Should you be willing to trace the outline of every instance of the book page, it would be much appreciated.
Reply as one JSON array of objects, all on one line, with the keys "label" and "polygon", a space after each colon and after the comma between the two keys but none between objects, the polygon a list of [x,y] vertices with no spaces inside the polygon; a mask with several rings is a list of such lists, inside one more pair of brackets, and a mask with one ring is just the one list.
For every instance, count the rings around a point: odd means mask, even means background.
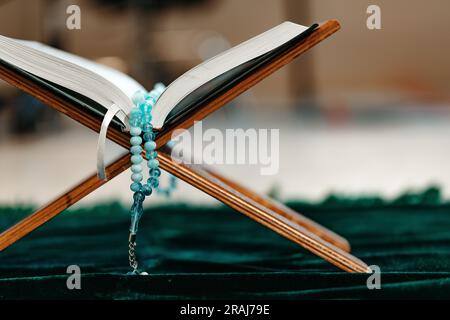
[{"label": "book page", "polygon": [[72,63],[89,70],[99,75],[113,83],[118,87],[131,99],[134,93],[139,90],[145,90],[143,86],[129,76],[119,71],[112,68],[92,61],[70,53],[48,46],[38,42],[22,40],[15,40],[25,45]]}]

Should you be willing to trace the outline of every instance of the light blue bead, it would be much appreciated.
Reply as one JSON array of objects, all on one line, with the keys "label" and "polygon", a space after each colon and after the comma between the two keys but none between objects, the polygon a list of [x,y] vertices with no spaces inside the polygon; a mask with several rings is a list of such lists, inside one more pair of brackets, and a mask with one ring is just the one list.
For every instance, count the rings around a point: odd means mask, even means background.
[{"label": "light blue bead", "polygon": [[130,119],[141,118],[142,114],[141,110],[137,107],[135,107],[130,111],[129,115]]},{"label": "light blue bead", "polygon": [[135,105],[139,104],[141,102],[145,99],[145,92],[141,90],[139,91],[137,91],[133,96],[132,100]]},{"label": "light blue bead", "polygon": [[154,85],[154,90],[158,90],[156,91],[161,92],[165,90],[165,85],[163,83],[159,82]]},{"label": "light blue bead", "polygon": [[130,152],[134,155],[139,154],[141,154],[143,150],[141,146],[139,145],[135,145],[130,148]]},{"label": "light blue bead", "polygon": [[133,136],[138,136],[140,135],[142,131],[141,128],[136,126],[132,126],[130,129],[130,134]]},{"label": "light blue bead", "polygon": [[156,159],[150,159],[147,164],[149,168],[154,169],[158,168],[159,164],[159,161]]},{"label": "light blue bead", "polygon": [[148,152],[153,151],[156,147],[156,143],[153,141],[147,141],[144,145],[145,150]]},{"label": "light blue bead", "polygon": [[133,182],[130,186],[131,191],[136,192],[140,190],[142,185],[142,184],[137,182]]},{"label": "light blue bead", "polygon": [[131,171],[134,173],[141,173],[142,171],[142,165],[140,164],[133,164],[131,167]]},{"label": "light blue bead", "polygon": [[143,175],[140,173],[133,173],[131,176],[132,181],[137,182],[141,182],[143,178]]},{"label": "light blue bead", "polygon": [[133,118],[135,119],[130,119],[129,122],[130,126],[140,126],[141,124],[141,120],[142,122],[141,118]]},{"label": "light blue bead", "polygon": [[153,94],[154,93],[150,93],[146,95],[146,101],[151,104],[152,104],[153,106],[156,101],[157,95]]},{"label": "light blue bead", "polygon": [[131,145],[135,146],[136,145],[141,145],[142,143],[142,138],[139,136],[133,136],[130,140]]},{"label": "light blue bead", "polygon": [[129,122],[130,126],[140,126],[141,124],[142,112],[137,108],[133,108],[130,113],[129,116]]},{"label": "light blue bead", "polygon": [[140,155],[133,155],[131,158],[131,162],[134,164],[140,164],[143,160],[142,156]]}]

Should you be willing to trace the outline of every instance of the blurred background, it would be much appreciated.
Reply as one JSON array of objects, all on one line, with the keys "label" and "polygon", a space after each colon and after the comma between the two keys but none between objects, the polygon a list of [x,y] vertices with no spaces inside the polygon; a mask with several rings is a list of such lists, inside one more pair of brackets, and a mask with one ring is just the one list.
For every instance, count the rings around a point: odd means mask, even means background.
[{"label": "blurred background", "polygon": [[[338,19],[342,27],[340,31],[208,118],[203,127],[228,128],[280,128],[280,170],[276,176],[260,176],[258,166],[220,166],[218,170],[261,192],[274,194],[282,199],[320,199],[332,192],[349,195],[377,194],[389,198],[408,190],[419,190],[431,185],[441,186],[445,198],[450,198],[450,2],[444,0],[426,1],[399,0],[395,1],[334,0],[168,0],[102,1],[0,0],[0,35],[39,41],[111,66],[127,73],[149,88],[158,80],[168,84],[184,72],[206,59],[286,20],[306,25],[330,19]],[[0,81],[0,204],[30,203],[41,205],[95,171],[96,134]],[[86,198],[81,204],[113,200],[130,201],[129,176],[127,171]],[[214,203],[213,199],[181,182],[179,191],[174,194],[175,200],[191,202]],[[371,3],[381,7],[382,30],[369,30],[366,26],[367,8]],[[66,29],[66,7],[76,3],[81,9],[81,30]],[[107,146],[109,161],[125,151],[111,143]],[[166,202],[165,198],[155,198],[150,203]]]}]

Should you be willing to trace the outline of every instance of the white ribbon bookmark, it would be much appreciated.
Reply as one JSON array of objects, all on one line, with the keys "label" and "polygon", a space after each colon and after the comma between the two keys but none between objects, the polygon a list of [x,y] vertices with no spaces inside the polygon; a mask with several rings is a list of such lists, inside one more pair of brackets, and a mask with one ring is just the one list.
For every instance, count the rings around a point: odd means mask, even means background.
[{"label": "white ribbon bookmark", "polygon": [[110,123],[114,117],[118,112],[123,110],[114,103],[108,110],[105,115],[102,122],[98,140],[97,151],[97,175],[99,179],[104,180],[106,179],[105,162],[104,156],[105,154],[106,137],[108,128]]}]

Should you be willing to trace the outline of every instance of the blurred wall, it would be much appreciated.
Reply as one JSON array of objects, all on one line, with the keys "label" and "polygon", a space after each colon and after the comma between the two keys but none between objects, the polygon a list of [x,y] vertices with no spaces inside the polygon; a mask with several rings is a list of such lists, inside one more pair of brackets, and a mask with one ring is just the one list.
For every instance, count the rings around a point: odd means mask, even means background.
[{"label": "blurred wall", "polygon": [[24,0],[6,1],[0,1],[0,26],[1,34],[12,37],[23,38],[34,40],[41,40],[43,32],[43,25],[45,6],[45,1],[39,0],[34,1]]},{"label": "blurred wall", "polygon": [[[398,0],[394,1],[382,0],[371,1],[363,0],[315,0],[310,2],[311,16],[313,21],[321,21],[332,18],[339,19],[343,29],[322,44],[313,52],[314,60],[315,86],[321,95],[331,95],[346,92],[389,92],[393,90],[436,90],[447,96],[450,92],[450,1],[446,0],[423,1],[419,0]],[[377,4],[381,7],[382,30],[367,30],[366,25],[366,9],[371,4]],[[287,0],[292,3],[296,0]]]},{"label": "blurred wall", "polygon": [[[39,0],[35,1],[19,0],[13,1],[0,1],[0,34],[7,36],[41,41],[43,33],[43,21],[44,1]],[[6,95],[11,94],[15,91],[13,88],[2,81],[0,81],[0,95]]]}]

